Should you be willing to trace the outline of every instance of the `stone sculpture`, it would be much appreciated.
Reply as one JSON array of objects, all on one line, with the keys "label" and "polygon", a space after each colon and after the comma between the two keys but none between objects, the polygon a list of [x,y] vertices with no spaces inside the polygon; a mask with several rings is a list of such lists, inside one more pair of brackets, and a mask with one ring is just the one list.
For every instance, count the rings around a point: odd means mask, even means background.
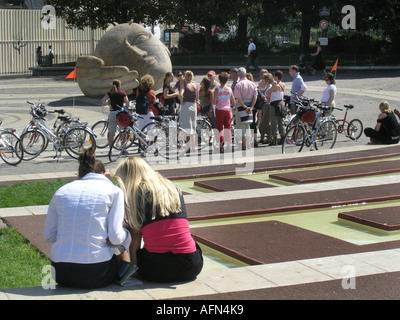
[{"label": "stone sculpture", "polygon": [[154,90],[157,90],[163,87],[163,82],[166,72],[172,71],[172,67],[169,51],[165,45],[147,29],[140,25],[135,23],[126,23],[114,27],[105,33],[98,43],[93,56],[85,56],[79,57],[76,63],[76,77],[81,90],[86,96],[97,97],[102,96],[111,89],[112,81],[116,79],[120,80],[122,84],[121,88],[129,95],[139,84],[138,80],[143,76],[147,74],[152,75],[155,81]]}]

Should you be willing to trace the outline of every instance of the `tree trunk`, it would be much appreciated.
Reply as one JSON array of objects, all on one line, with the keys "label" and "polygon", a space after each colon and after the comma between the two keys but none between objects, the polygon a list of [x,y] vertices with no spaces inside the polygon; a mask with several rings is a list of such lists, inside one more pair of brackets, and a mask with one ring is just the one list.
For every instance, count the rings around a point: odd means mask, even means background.
[{"label": "tree trunk", "polygon": [[213,53],[212,42],[212,26],[210,21],[207,21],[206,25],[205,38],[205,53],[206,55],[210,55]]},{"label": "tree trunk", "polygon": [[247,40],[248,22],[248,15],[244,15],[240,14],[239,16],[238,31],[238,41],[241,48],[242,45],[245,49],[247,55],[247,48],[248,44]]},{"label": "tree trunk", "polygon": [[302,14],[302,24],[301,28],[300,47],[300,53],[309,54],[310,52],[310,44],[311,26],[310,19],[307,15],[307,13],[303,11]]}]

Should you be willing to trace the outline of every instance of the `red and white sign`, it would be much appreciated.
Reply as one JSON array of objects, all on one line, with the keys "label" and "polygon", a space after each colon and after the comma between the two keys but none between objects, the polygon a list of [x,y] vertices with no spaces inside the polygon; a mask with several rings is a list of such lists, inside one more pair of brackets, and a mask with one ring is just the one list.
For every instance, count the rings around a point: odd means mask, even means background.
[{"label": "red and white sign", "polygon": [[328,25],[328,21],[324,20],[321,20],[319,25],[322,30],[326,30],[327,29],[329,24]]}]

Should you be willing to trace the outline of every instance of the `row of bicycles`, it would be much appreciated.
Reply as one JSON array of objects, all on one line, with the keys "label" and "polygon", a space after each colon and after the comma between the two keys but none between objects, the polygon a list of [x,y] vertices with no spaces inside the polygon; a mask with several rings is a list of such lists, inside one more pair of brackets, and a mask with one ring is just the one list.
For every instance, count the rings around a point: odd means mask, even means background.
[{"label": "row of bicycles", "polygon": [[[87,123],[81,122],[78,118],[74,118],[70,116],[65,116],[66,111],[62,109],[51,111],[47,110],[43,103],[37,104],[27,101],[31,108],[30,112],[32,119],[22,131],[21,135],[17,134],[15,129],[11,129],[7,128],[0,131],[0,155],[4,162],[11,165],[17,165],[23,160],[31,160],[37,157],[47,149],[50,143],[55,151],[55,158],[59,158],[62,152],[65,151],[73,158],[77,159],[82,149],[83,148],[96,147],[95,140],[95,136],[89,127],[87,127]],[[50,113],[58,114],[51,129],[46,122],[46,116]]]},{"label": "row of bicycles", "polygon": [[337,119],[333,112],[335,110],[344,111],[344,109],[316,104],[314,99],[299,98],[292,92],[297,109],[297,113],[293,115],[287,120],[286,135],[282,147],[282,154],[296,153],[300,152],[307,148],[310,150],[321,150],[332,149],[336,143],[338,134],[344,133],[350,139],[356,141],[360,138],[363,132],[363,124],[360,119],[347,120],[348,112],[355,108],[352,104],[344,105],[345,111],[345,116],[341,119]]},{"label": "row of bicycles", "polygon": [[[27,101],[30,108],[31,120],[22,131],[21,135],[17,134],[15,129],[5,128],[0,130],[0,156],[5,163],[12,165],[17,165],[23,160],[31,160],[37,157],[51,146],[55,152],[54,159],[59,158],[64,150],[72,158],[77,159],[83,148],[109,148],[108,157],[111,162],[117,161],[120,157],[128,153],[128,149],[136,147],[140,155],[147,157],[160,156],[167,159],[178,159],[184,156],[188,149],[189,134],[179,126],[179,112],[168,114],[163,106],[159,105],[161,116],[151,117],[151,122],[139,129],[139,120],[141,116],[135,113],[134,100],[128,107],[121,107],[116,116],[119,127],[111,146],[108,142],[108,111],[103,119],[89,127],[87,122],[83,122],[66,114],[64,109],[48,111],[42,102],[37,104]],[[338,134],[345,133],[347,137],[353,140],[358,140],[363,132],[363,124],[359,119],[347,120],[348,111],[354,109],[354,105],[345,105],[346,112],[343,119],[337,119],[333,114],[332,108],[316,104],[314,100],[296,97],[295,102],[297,106],[297,113],[286,119],[286,134],[282,147],[283,154],[296,153],[305,149],[316,150],[332,149],[335,145]],[[216,147],[215,138],[215,133],[207,116],[198,115],[196,133],[198,151],[208,147]],[[57,115],[51,129],[46,122],[46,116],[51,113]],[[343,109],[333,108],[342,111]]]},{"label": "row of bicycles", "polygon": [[[42,102],[37,104],[27,101],[30,108],[31,120],[22,131],[21,135],[17,134],[15,129],[6,129],[0,130],[0,156],[7,164],[17,165],[23,160],[32,160],[51,147],[55,152],[54,159],[59,158],[64,150],[70,157],[77,159],[83,148],[108,148],[108,130],[109,126],[108,117],[108,111],[103,119],[97,122],[90,128],[87,122],[83,122],[66,114],[64,109],[49,111]],[[119,159],[122,155],[126,154],[129,148],[136,147],[141,156],[159,156],[169,159],[176,159],[183,156],[187,152],[189,136],[179,125],[179,114],[154,116],[149,124],[139,129],[139,120],[141,116],[135,113],[134,101],[131,101],[131,106],[127,107],[121,107],[117,114],[118,129],[108,154],[109,160],[113,162]],[[214,133],[207,117],[198,116],[197,120],[198,140],[197,148],[202,149],[210,144]],[[57,114],[52,128],[47,124],[46,119],[47,114]]]}]

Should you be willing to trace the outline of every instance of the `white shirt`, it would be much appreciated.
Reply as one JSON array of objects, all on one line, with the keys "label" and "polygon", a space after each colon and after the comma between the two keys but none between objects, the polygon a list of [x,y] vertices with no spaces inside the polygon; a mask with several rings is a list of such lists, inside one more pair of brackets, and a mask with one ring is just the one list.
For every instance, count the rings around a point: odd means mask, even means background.
[{"label": "white shirt", "polygon": [[335,85],[332,84],[326,88],[323,92],[323,95],[321,101],[326,103],[327,102],[329,101],[330,97],[330,91],[334,90],[334,100],[336,97],[337,93],[337,89]]},{"label": "white shirt", "polygon": [[55,194],[49,204],[43,236],[46,242],[53,243],[51,250],[51,257],[53,262],[64,262],[88,264],[109,261],[113,255],[113,249],[106,244],[107,237],[113,245],[123,245],[126,249],[130,245],[131,235],[122,225],[124,217],[124,196],[123,191],[102,174],[89,173],[79,180],[74,181],[60,188]]},{"label": "white shirt", "polygon": [[248,51],[251,52],[252,51],[256,51],[256,45],[254,43],[250,43],[248,47]]}]

